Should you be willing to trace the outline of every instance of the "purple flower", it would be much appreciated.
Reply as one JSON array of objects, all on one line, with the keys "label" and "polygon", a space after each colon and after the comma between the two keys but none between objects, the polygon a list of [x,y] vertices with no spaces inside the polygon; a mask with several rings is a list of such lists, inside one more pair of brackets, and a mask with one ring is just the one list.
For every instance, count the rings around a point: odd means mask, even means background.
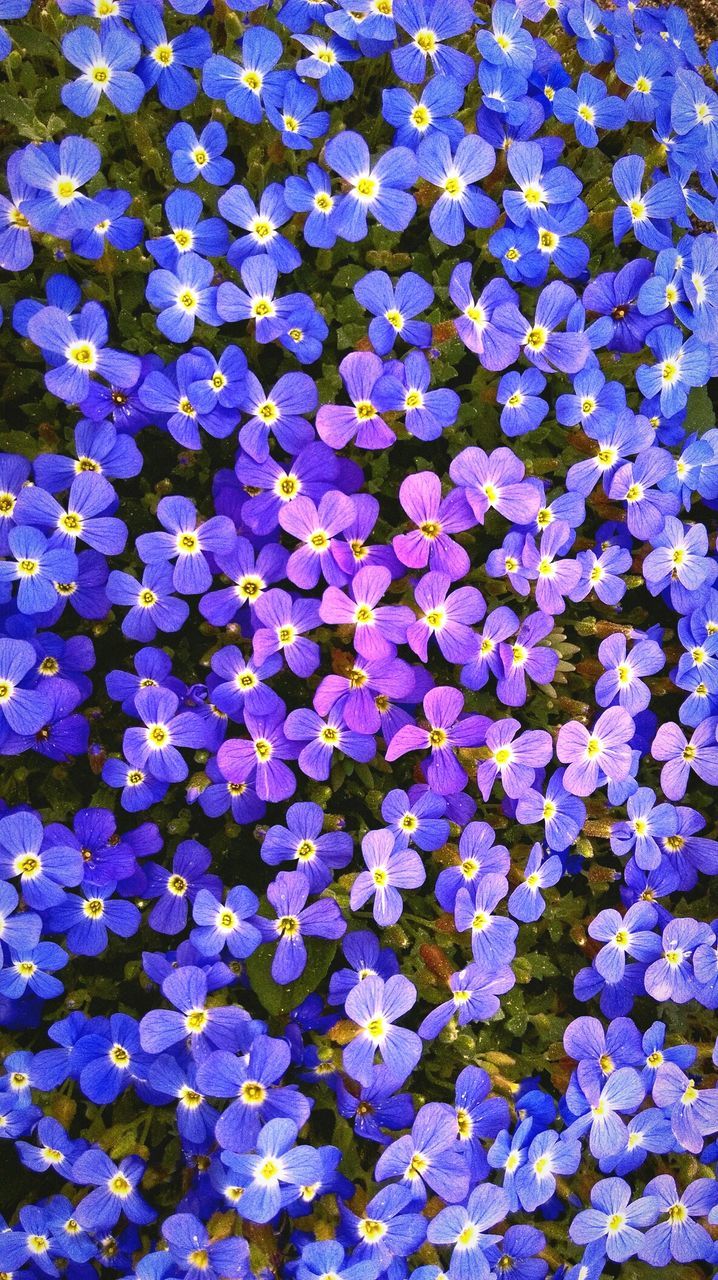
[{"label": "purple flower", "polygon": [[246,739],[229,739],[221,745],[217,754],[217,763],[223,777],[230,783],[252,783],[260,800],[276,802],[290,797],[296,789],[296,781],[293,771],[283,762],[287,759],[295,759],[298,753],[297,748],[286,737],[284,731],[284,710],[267,717],[255,717],[249,712],[245,714],[245,724],[250,737]]},{"label": "purple flower", "polygon": [[324,815],[316,803],[297,803],[288,807],[285,817],[286,826],[276,825],[269,828],[261,846],[261,859],[271,867],[286,861],[295,862],[309,882],[312,892],[320,892],[331,883],[333,869],[345,868],[352,859],[353,843],[351,835],[343,831],[329,831],[322,834]]},{"label": "purple flower", "polygon": [[324,592],[318,611],[322,622],[355,626],[354,644],[358,654],[368,660],[380,660],[393,657],[396,651],[395,646],[403,643],[406,638],[408,625],[413,622],[414,613],[406,606],[378,606],[393,578],[388,568],[367,566],[356,571],[349,588],[351,596],[334,586],[329,586]]},{"label": "purple flower", "polygon": [[159,631],[170,633],[179,631],[189,615],[189,605],[172,594],[173,586],[173,570],[171,565],[163,561],[145,566],[141,583],[130,575],[115,569],[109,575],[106,586],[107,598],[111,603],[130,607],[122,622],[122,631],[127,637],[144,642],[152,641]]},{"label": "purple flower", "polygon": [[673,920],[664,927],[661,942],[661,953],[649,966],[645,975],[645,991],[657,1001],[669,1000],[677,1004],[685,1004],[696,996],[698,986],[693,969],[692,957],[697,947],[715,943],[710,925],[686,917]]},{"label": "purple flower", "polygon": [[582,570],[578,561],[561,557],[571,538],[569,527],[565,521],[556,519],[543,531],[538,548],[532,536],[527,535],[522,552],[522,561],[527,578],[536,582],[535,593],[536,602],[540,609],[552,615],[563,613],[566,608],[564,596],[570,596],[580,580]]},{"label": "purple flower", "polygon": [[651,754],[655,760],[666,761],[661,771],[661,787],[668,800],[678,801],[684,796],[692,770],[704,781],[713,786],[718,780],[718,747],[716,743],[716,731],[718,727],[718,717],[712,716],[702,722],[694,731],[689,742],[680,726],[671,721],[660,725],[651,746]]},{"label": "purple flower", "polygon": [[353,502],[350,497],[336,490],[330,490],[321,497],[317,506],[310,498],[300,495],[292,502],[281,508],[279,514],[280,526],[304,544],[289,555],[286,572],[291,582],[304,589],[314,588],[322,575],[329,584],[343,584],[346,578],[333,556],[333,538],[350,524],[355,516]]},{"label": "purple flower", "polygon": [[369,831],[362,841],[362,854],[367,870],[357,876],[352,886],[350,898],[351,911],[359,909],[373,896],[373,917],[380,927],[386,927],[395,923],[400,918],[403,908],[403,902],[399,890],[416,888],[424,883],[426,876],[422,861],[416,852],[405,846],[397,844],[393,833],[387,830]]},{"label": "purple flower", "polygon": [[322,898],[306,907],[311,888],[310,882],[301,871],[289,872],[281,871],[267,889],[267,897],[276,917],[270,920],[258,914],[254,921],[265,942],[278,943],[272,961],[271,972],[275,982],[284,985],[297,979],[306,968],[307,954],[304,938],[309,937],[336,939],[342,937],[346,930],[346,925],[338,905],[332,898]]},{"label": "purple flower", "polygon": [[541,293],[538,298],[533,322],[526,320],[514,303],[502,305],[496,310],[495,324],[519,345],[525,357],[546,374],[559,370],[573,375],[584,367],[589,354],[589,343],[584,333],[574,331],[558,332],[558,328],[567,318],[576,301],[576,294],[570,286],[561,281],[552,281]]},{"label": "purple flower", "polygon": [[670,473],[673,463],[670,453],[658,448],[649,448],[642,451],[633,463],[624,463],[615,473],[609,486],[609,497],[626,502],[626,522],[630,533],[639,540],[651,539],[664,527],[665,516],[677,513],[680,503],[677,495],[660,491],[655,487]]},{"label": "purple flower", "polygon": [[309,599],[294,599],[286,592],[278,588],[271,588],[258,598],[254,610],[258,625],[253,636],[254,661],[264,665],[274,653],[280,653],[290,670],[296,675],[303,678],[313,673],[320,661],[319,646],[313,641],[306,639],[305,633],[319,625],[320,615],[316,601]]},{"label": "purple flower", "polygon": [[416,1033],[397,1026],[397,1020],[412,1008],[416,1000],[416,987],[402,974],[395,974],[385,981],[376,975],[364,978],[347,995],[345,1006],[347,1017],[357,1024],[357,1034],[344,1050],[343,1061],[346,1072],[361,1084],[371,1084],[373,1077],[373,1065],[377,1052],[396,1083],[404,1082],[421,1057],[422,1043]]},{"label": "purple flower", "polygon": [[607,983],[616,984],[621,982],[626,968],[626,955],[642,963],[647,963],[655,959],[660,950],[660,942],[653,930],[657,920],[656,910],[650,902],[638,902],[633,904],[623,916],[613,908],[601,910],[589,925],[588,932],[591,937],[604,943],[594,962],[597,970]]},{"label": "purple flower", "polygon": [[183,711],[178,713],[179,699],[171,690],[154,687],[140,689],[135,698],[136,716],[144,722],[144,728],[127,728],[123,738],[123,751],[132,765],[141,769],[146,768],[152,777],[162,782],[180,781],[188,776],[188,768],[177,747],[203,748],[206,744],[206,730],[203,719],[194,711]]},{"label": "purple flower", "polygon": [[471,286],[472,266],[471,262],[462,262],[453,269],[449,284],[449,295],[461,314],[453,321],[459,337],[466,347],[477,355],[482,366],[493,371],[499,371],[514,363],[520,352],[519,342],[503,330],[498,321],[494,322],[494,314],[500,307],[517,302],[517,295],[505,279],[500,278],[490,281],[478,297],[474,297]]},{"label": "purple flower", "polygon": [[510,707],[524,705],[527,696],[526,681],[527,675],[536,685],[549,684],[553,678],[560,659],[559,654],[549,647],[538,643],[550,634],[554,625],[552,616],[540,612],[529,615],[522,623],[512,644],[501,642],[498,647],[503,671],[497,682],[497,696],[503,704]]},{"label": "purple flower", "polygon": [[452,462],[450,468],[451,479],[462,489],[478,522],[483,525],[488,510],[495,509],[507,520],[519,524],[530,524],[538,513],[541,495],[535,486],[524,480],[525,467],[510,448],[500,447],[488,455],[480,448],[471,446],[460,453]]},{"label": "purple flower", "polygon": [[477,880],[471,889],[461,888],[457,894],[454,915],[457,930],[462,931],[470,929],[472,952],[475,963],[486,973],[493,974],[498,969],[511,962],[515,955],[515,941],[518,934],[518,925],[513,921],[495,914],[495,909],[508,894],[508,882],[503,875],[487,874]]},{"label": "purple flower", "polygon": [[299,751],[298,762],[300,770],[309,777],[324,782],[329,776],[333,765],[334,753],[339,752],[353,760],[366,764],[376,755],[376,744],[373,736],[348,729],[343,722],[340,710],[335,705],[324,718],[311,708],[299,708],[289,713],[285,725],[285,734],[290,741],[307,744]]},{"label": "purple flower", "polygon": [[335,706],[349,729],[362,733],[378,733],[382,724],[381,708],[387,700],[400,701],[413,693],[415,688],[415,675],[408,663],[389,657],[373,660],[357,657],[346,675],[328,675],[323,679],[314,696],[313,702],[315,710],[323,717]]},{"label": "purple flower", "polygon": [[422,568],[428,564],[429,568],[446,574],[452,582],[462,577],[470,570],[468,553],[449,535],[472,527],[476,521],[462,489],[454,489],[443,499],[441,493],[441,482],[436,473],[425,471],[408,476],[400,485],[399,496],[402,507],[416,527],[411,533],[394,536],[392,544],[400,562],[412,568]]},{"label": "purple flower", "polygon": [[568,766],[564,776],[564,787],[573,795],[588,796],[607,780],[620,781],[628,776],[631,766],[630,742],[635,732],[635,725],[630,715],[622,707],[614,707],[602,713],[591,732],[576,720],[560,726],[556,745],[556,753],[560,761]]},{"label": "purple flower", "polygon": [[427,1186],[448,1203],[462,1202],[468,1193],[470,1182],[469,1168],[464,1153],[456,1147],[456,1117],[451,1107],[441,1103],[430,1103],[420,1108],[410,1134],[395,1140],[380,1156],[375,1171],[377,1181],[398,1177],[420,1201],[427,1197]]},{"label": "purple flower", "polygon": [[665,1062],[658,1070],[653,1088],[653,1098],[657,1105],[670,1113],[671,1129],[675,1138],[685,1150],[697,1155],[702,1152],[705,1137],[718,1131],[718,1089],[710,1088],[702,1090],[673,1062]]},{"label": "purple flower", "polygon": [[331,404],[321,405],[316,416],[316,427],[321,440],[334,449],[341,449],[354,439],[358,448],[374,449],[384,449],[392,445],[396,438],[394,431],[385,423],[373,401],[374,389],[385,368],[379,356],[369,352],[353,352],[342,359],[339,369],[346,391],[353,403],[353,407]]},{"label": "purple flower", "polygon": [[522,733],[520,721],[508,717],[490,725],[483,737],[488,758],[481,761],[477,769],[477,784],[483,799],[487,801],[497,776],[507,796],[517,799],[534,783],[536,771],[547,764],[553,756],[553,743],[550,734],[544,730],[530,730]]},{"label": "purple flower", "polygon": [[657,673],[665,665],[665,657],[659,644],[652,640],[638,641],[628,655],[626,638],[622,633],[616,633],[604,639],[599,647],[598,657],[606,672],[596,682],[596,700],[599,706],[609,706],[616,702],[634,716],[648,707],[650,700],[650,688],[640,677]]},{"label": "purple flower", "polygon": [[424,575],[415,589],[415,600],[422,611],[420,617],[407,628],[406,637],[408,644],[423,661],[427,662],[429,641],[433,637],[446,660],[455,663],[469,662],[477,652],[478,642],[471,625],[482,618],[487,607],[479,590],[468,585],[451,592],[451,579],[445,574],[434,571]]}]

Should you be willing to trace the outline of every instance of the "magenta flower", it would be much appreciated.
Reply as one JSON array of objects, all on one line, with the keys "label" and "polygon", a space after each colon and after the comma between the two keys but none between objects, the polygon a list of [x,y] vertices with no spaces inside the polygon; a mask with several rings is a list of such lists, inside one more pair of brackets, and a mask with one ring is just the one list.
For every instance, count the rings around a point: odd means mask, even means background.
[{"label": "magenta flower", "polygon": [[484,801],[488,801],[495,779],[499,778],[507,796],[518,800],[533,784],[537,770],[549,763],[553,754],[552,736],[545,730],[530,730],[520,734],[521,723],[511,717],[492,724],[485,734],[485,746],[490,758],[481,761],[477,770],[477,785]]},{"label": "magenta flower", "polygon": [[562,763],[568,765],[563,780],[564,788],[573,795],[586,797],[607,781],[619,782],[628,777],[631,767],[631,753],[630,742],[636,729],[631,715],[621,707],[612,707],[599,717],[592,731],[574,720],[560,727],[555,752]]},{"label": "magenta flower", "polygon": [[654,759],[667,762],[662,767],[660,780],[663,793],[669,800],[678,801],[685,795],[691,769],[704,781],[712,785],[718,784],[718,748],[716,744],[717,716],[712,716],[705,719],[694,731],[689,742],[680,726],[672,721],[659,726],[651,747],[651,753]]},{"label": "magenta flower", "polygon": [[401,484],[399,494],[401,505],[416,527],[411,533],[394,536],[392,544],[401,563],[412,568],[422,568],[428,565],[431,570],[438,570],[454,581],[469,573],[470,561],[467,553],[449,534],[470,529],[476,522],[463,491],[459,489],[452,490],[444,499],[441,495],[441,481],[435,473],[426,471],[409,476]]},{"label": "magenta flower", "polygon": [[456,758],[455,751],[460,748],[481,746],[484,742],[486,733],[491,723],[487,716],[469,715],[460,720],[464,704],[464,697],[456,688],[441,686],[429,691],[423,701],[423,709],[429,726],[423,729],[412,723],[406,724],[391,738],[386,753],[386,761],[390,762],[412,751],[429,749],[431,754],[425,769],[426,780],[432,789],[442,795],[450,795],[463,790],[467,781],[467,774]]},{"label": "magenta flower", "polygon": [[368,566],[359,570],[352,579],[347,593],[331,585],[325,591],[318,611],[322,622],[355,626],[354,644],[357,651],[364,658],[377,660],[395,656],[395,646],[405,641],[407,628],[414,619],[413,611],[405,606],[378,606],[393,578],[388,568]]}]

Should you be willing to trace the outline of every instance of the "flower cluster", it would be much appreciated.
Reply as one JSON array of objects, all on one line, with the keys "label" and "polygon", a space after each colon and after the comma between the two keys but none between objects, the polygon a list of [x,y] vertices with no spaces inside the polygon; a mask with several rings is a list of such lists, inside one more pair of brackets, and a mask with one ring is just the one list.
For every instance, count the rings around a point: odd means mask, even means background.
[{"label": "flower cluster", "polygon": [[718,852],[703,812],[718,777],[718,436],[713,405],[718,352],[718,45],[702,51],[682,10],[576,0],[283,0],[63,0],[33,16],[29,0],[0,0],[0,59],[28,90],[6,158],[0,209],[4,370],[11,428],[0,462],[0,747],[10,782],[0,808],[0,1131],[14,1175],[0,1235],[0,1273],[28,1280],[110,1273],[135,1280],[545,1280],[597,1280],[631,1258],[670,1277],[687,1264],[718,1264],[718,1053],[708,1019],[718,1005],[718,929],[709,898]]}]

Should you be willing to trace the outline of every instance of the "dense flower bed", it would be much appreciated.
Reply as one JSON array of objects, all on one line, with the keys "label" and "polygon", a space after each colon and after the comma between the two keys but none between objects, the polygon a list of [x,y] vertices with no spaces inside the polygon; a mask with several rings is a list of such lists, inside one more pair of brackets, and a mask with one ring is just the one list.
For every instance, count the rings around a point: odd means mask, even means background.
[{"label": "dense flower bed", "polygon": [[718,778],[718,565],[715,554],[718,454],[711,379],[718,373],[718,47],[700,51],[683,11],[580,0],[277,0],[56,0],[0,0],[5,191],[0,198],[0,355],[6,428],[0,464],[0,740],[5,782],[0,821],[0,1138],[4,1139],[0,1272],[20,1277],[112,1275],[150,1280],[404,1280],[598,1280],[602,1276],[708,1277],[718,1259],[718,1095],[713,1015],[718,999],[711,791]]}]

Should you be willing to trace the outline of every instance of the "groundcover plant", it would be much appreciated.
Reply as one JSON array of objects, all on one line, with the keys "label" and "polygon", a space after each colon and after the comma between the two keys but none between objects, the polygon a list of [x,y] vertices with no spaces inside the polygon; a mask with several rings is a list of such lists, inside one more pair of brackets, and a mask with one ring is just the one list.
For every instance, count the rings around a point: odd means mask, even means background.
[{"label": "groundcover plant", "polygon": [[1,1278],[184,1280],[578,1280],[711,1277],[718,1262],[717,901],[713,790],[718,778],[718,437],[714,407],[718,364],[718,46],[700,48],[683,10],[587,0],[279,0],[1,0],[0,374],[5,425],[0,458],[0,978]]}]

